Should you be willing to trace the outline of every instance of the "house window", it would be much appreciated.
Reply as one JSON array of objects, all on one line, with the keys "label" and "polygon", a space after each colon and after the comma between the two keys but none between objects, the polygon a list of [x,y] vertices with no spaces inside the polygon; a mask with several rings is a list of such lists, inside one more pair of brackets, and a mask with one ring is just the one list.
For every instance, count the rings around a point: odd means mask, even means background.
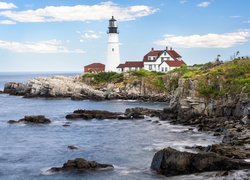
[{"label": "house window", "polygon": [[169,71],[168,70],[167,66],[166,68],[165,66],[165,72]]},{"label": "house window", "polygon": [[149,65],[149,70],[152,70],[152,65]]},{"label": "house window", "polygon": [[112,48],[113,53],[114,52],[114,48]]},{"label": "house window", "polygon": [[162,67],[161,71],[164,72],[164,67]]},{"label": "house window", "polygon": [[154,70],[156,70],[156,65],[154,65]]}]

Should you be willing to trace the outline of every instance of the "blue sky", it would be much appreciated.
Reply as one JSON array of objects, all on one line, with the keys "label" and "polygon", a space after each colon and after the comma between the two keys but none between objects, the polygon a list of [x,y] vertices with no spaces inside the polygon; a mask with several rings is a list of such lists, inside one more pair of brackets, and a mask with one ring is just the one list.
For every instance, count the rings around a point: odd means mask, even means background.
[{"label": "blue sky", "polygon": [[204,63],[215,59],[219,53],[224,60],[228,60],[235,52],[240,51],[240,56],[250,56],[250,13],[249,9],[250,5],[250,1],[246,0],[140,0],[134,1],[116,0],[112,1],[82,0],[4,0],[0,0],[0,72],[9,71],[82,71],[84,65],[94,62],[98,62],[105,63],[106,59],[107,39],[107,29],[108,19],[113,15],[118,19],[120,35],[119,36],[121,45],[120,50],[122,61],[129,60],[142,60],[143,56],[153,47],[156,49],[163,49],[167,46],[171,46],[182,55],[186,63],[190,65],[200,63]]}]

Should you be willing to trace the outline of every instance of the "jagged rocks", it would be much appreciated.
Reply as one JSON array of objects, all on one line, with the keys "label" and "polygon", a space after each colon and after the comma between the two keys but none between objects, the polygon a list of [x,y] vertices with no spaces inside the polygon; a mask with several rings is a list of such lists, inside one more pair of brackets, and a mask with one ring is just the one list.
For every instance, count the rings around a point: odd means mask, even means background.
[{"label": "jagged rocks", "polygon": [[200,150],[198,151],[205,152],[213,152],[218,154],[224,156],[235,159],[245,159],[250,158],[250,150],[249,148],[245,148],[234,146],[229,145],[225,144],[214,144],[206,147],[198,146],[193,147],[193,149]]},{"label": "jagged rocks", "polygon": [[28,88],[25,84],[21,83],[9,82],[10,83],[6,83],[4,87],[4,91],[3,92],[7,94],[13,95],[22,96],[26,94],[28,90]]},{"label": "jagged rocks", "polygon": [[23,118],[17,121],[13,120],[9,120],[8,123],[12,124],[16,123],[20,123],[33,124],[46,124],[51,123],[51,120],[50,120],[44,116],[43,115],[39,115],[37,116],[26,116]]},{"label": "jagged rocks", "polygon": [[137,108],[129,108],[125,110],[125,115],[130,116],[143,116],[141,115],[145,116],[144,115],[152,117],[159,117],[162,112],[162,110],[157,110],[145,108],[135,107]]},{"label": "jagged rocks", "polygon": [[166,176],[170,176],[186,174],[190,174],[199,172],[212,171],[222,171],[233,170],[246,169],[250,169],[250,163],[240,160],[231,159],[223,156],[218,155],[214,153],[207,153],[197,154],[186,152],[181,152],[171,148],[165,148],[165,149],[158,151],[155,155],[153,159],[151,164],[151,168],[159,173],[164,175]]},{"label": "jagged rocks", "polygon": [[104,164],[98,163],[95,161],[89,161],[85,159],[81,158],[77,158],[73,160],[69,160],[65,163],[64,163],[62,167],[53,167],[48,171],[53,172],[61,172],[78,171],[92,170],[107,169],[112,169],[114,168],[113,165],[108,164]]}]

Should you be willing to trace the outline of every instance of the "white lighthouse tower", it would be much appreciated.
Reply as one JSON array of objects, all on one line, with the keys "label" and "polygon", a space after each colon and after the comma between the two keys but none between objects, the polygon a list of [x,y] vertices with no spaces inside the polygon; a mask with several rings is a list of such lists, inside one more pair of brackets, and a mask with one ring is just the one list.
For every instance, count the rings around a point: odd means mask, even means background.
[{"label": "white lighthouse tower", "polygon": [[116,71],[116,67],[120,64],[120,60],[119,45],[119,40],[118,36],[119,32],[118,31],[117,20],[113,18],[115,17],[113,15],[112,17],[109,21],[108,34],[108,45],[107,60],[106,69],[107,71],[111,71],[115,72]]}]

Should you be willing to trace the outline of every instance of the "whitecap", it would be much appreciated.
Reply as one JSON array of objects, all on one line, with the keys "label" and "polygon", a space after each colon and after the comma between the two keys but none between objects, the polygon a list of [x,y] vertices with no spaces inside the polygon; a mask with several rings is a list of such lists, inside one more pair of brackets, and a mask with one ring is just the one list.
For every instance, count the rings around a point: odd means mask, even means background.
[{"label": "whitecap", "polygon": [[43,168],[39,171],[41,171],[41,175],[48,176],[56,174],[56,172],[53,172],[49,170],[53,167],[46,167],[44,168]]}]

